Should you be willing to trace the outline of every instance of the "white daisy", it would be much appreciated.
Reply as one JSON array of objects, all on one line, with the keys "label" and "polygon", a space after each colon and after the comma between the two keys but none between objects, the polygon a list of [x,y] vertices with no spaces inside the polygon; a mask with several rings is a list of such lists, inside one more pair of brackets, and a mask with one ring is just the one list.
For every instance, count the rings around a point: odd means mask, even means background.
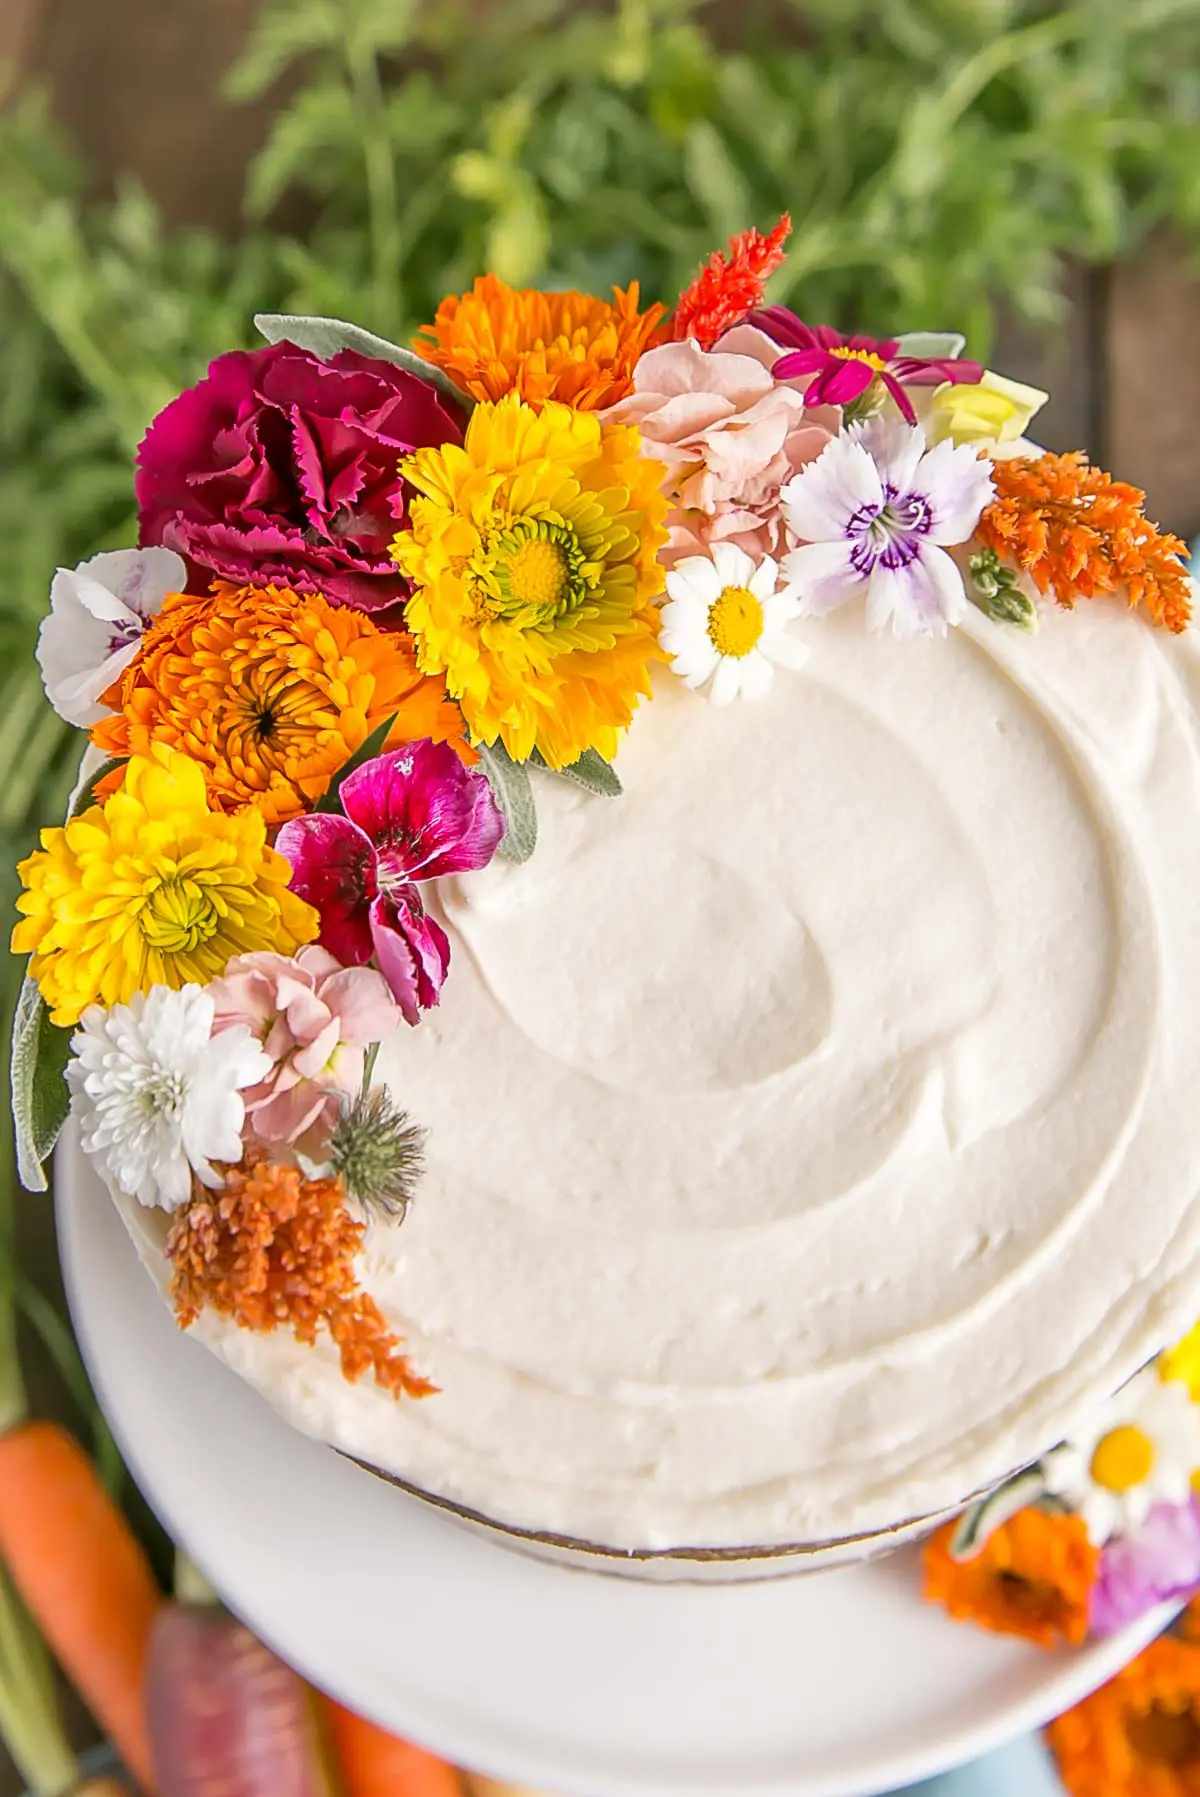
[{"label": "white daisy", "polygon": [[731,543],[717,543],[708,556],[687,557],[676,564],[665,577],[669,599],[662,609],[661,645],[672,658],[672,670],[695,690],[710,682],[709,696],[714,704],[723,705],[740,696],[749,699],[761,697],[771,686],[775,664],[798,668],[808,656],[804,645],[787,633],[787,626],[800,612],[792,586],[780,583],[779,564],[765,556],[756,564],[747,552]]},{"label": "white daisy", "polygon": [[1141,1372],[1065,1443],[1051,1452],[1040,1464],[1046,1488],[1083,1517],[1093,1543],[1103,1545],[1112,1535],[1137,1530],[1155,1504],[1182,1505],[1190,1498],[1192,1472],[1200,1467],[1200,1413],[1185,1384],[1164,1382],[1153,1367]]},{"label": "white daisy", "polygon": [[130,1195],[143,1204],[173,1210],[189,1200],[193,1174],[208,1187],[222,1184],[212,1162],[240,1162],[245,1105],[240,1091],[268,1076],[272,1062],[244,1025],[212,1034],[215,1006],[208,991],[195,984],[174,990],[158,985],[107,1011],[99,1006],[88,1007],[72,1040],[73,1059],[66,1067],[72,1110],[80,1122],[82,1145],[111,1189]]},{"label": "white daisy", "polygon": [[960,623],[967,604],[962,575],[946,548],[969,540],[994,490],[988,467],[972,447],[960,447],[947,440],[927,450],[924,429],[881,415],[833,437],[819,456],[783,487],[780,502],[790,530],[802,545],[785,555],[782,570],[799,594],[801,613],[817,615],[832,610],[865,593],[868,628],[877,632],[890,621],[896,637],[945,633],[947,625]]},{"label": "white daisy", "polygon": [[99,697],[133,658],[145,629],[171,591],[183,591],[188,573],[180,556],[162,546],[101,553],[71,570],[58,569],[51,586],[51,608],[39,631],[37,655],[47,695],[54,710],[69,723],[85,729],[105,716]]}]

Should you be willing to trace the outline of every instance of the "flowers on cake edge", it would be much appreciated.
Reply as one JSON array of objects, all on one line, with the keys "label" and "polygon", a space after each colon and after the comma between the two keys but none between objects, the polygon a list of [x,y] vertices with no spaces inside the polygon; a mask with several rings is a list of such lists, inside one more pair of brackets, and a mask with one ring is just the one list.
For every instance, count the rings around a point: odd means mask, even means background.
[{"label": "flowers on cake edge", "polygon": [[[102,554],[55,577],[38,655],[51,705],[91,738],[73,814],[24,861],[14,950],[30,959],[14,1040],[13,1089],[21,1178],[35,1190],[69,1102],[85,1152],[113,1191],[161,1212],[180,1324],[208,1309],[244,1328],[333,1341],[344,1373],[398,1396],[432,1391],[358,1277],[358,1261],[375,1216],[403,1216],[421,1176],[424,1133],[373,1075],[382,1042],[402,1087],[404,1031],[439,1003],[453,960],[436,882],[527,858],[536,843],[536,782],[560,774],[597,796],[621,793],[612,760],[637,708],[673,679],[718,706],[759,699],[806,661],[828,611],[860,606],[869,630],[942,637],[975,606],[999,627],[1035,628],[1039,603],[1123,592],[1157,624],[1184,629],[1192,596],[1177,542],[1145,521],[1139,493],[1073,457],[1043,456],[1024,434],[1046,395],[964,360],[962,338],[942,332],[880,340],[807,323],[767,297],[791,228],[785,216],[768,235],[748,229],[708,262],[672,306],[642,305],[636,282],[606,299],[514,289],[490,275],[447,297],[408,349],[331,319],[262,318],[265,347],[226,354],[152,422],[136,458],[140,548]],[[1112,1606],[1185,1538],[1163,1492],[1142,1520],[1154,1538],[1143,1555],[1110,1560]],[[1046,1505],[1104,1509],[1078,1456],[1047,1463]],[[1002,1523],[986,1553],[1046,1536],[1045,1522]],[[1087,1553],[1055,1548],[1078,1580]]]}]

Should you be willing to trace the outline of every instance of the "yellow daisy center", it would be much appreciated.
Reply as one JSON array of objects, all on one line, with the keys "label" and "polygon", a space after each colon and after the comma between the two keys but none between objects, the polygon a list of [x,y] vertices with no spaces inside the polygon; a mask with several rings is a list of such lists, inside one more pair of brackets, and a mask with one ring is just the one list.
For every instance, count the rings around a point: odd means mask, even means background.
[{"label": "yellow daisy center", "polygon": [[219,924],[219,918],[208,894],[198,882],[188,877],[174,876],[164,881],[150,893],[139,918],[139,928],[148,945],[166,954],[191,953],[215,934]]},{"label": "yellow daisy center", "polygon": [[1144,1482],[1152,1470],[1156,1458],[1153,1444],[1141,1428],[1131,1424],[1121,1426],[1102,1437],[1095,1448],[1090,1467],[1091,1477],[1096,1484],[1114,1493],[1123,1493]]},{"label": "yellow daisy center", "polygon": [[533,537],[523,543],[509,565],[509,578],[512,597],[518,604],[539,609],[554,610],[561,604],[569,582],[569,570],[566,552],[561,542],[541,537]]},{"label": "yellow daisy center", "polygon": [[874,352],[845,346],[837,346],[830,352],[835,356],[842,359],[861,361],[877,372],[883,371],[887,365],[884,359]]},{"label": "yellow daisy center", "polygon": [[719,655],[741,659],[753,650],[762,636],[764,623],[763,607],[759,599],[746,587],[726,587],[709,609],[707,632]]}]

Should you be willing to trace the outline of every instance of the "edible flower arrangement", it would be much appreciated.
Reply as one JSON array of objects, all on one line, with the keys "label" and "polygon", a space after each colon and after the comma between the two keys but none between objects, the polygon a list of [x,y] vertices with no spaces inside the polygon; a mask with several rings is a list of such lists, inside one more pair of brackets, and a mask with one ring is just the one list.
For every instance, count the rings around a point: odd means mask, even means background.
[{"label": "edible flower arrangement", "polygon": [[1184,1600],[1200,1589],[1200,1323],[1182,1341],[1142,1371],[1039,1462],[1015,1475],[933,1536],[924,1551],[926,1596],[946,1607],[952,1616],[1050,1647],[1114,1633],[1163,1603]]},{"label": "edible flower arrangement", "polygon": [[[746,230],[670,305],[642,302],[636,283],[605,298],[514,289],[489,274],[444,301],[408,347],[334,319],[261,316],[261,347],[224,354],[150,424],[136,460],[139,543],[56,573],[38,655],[50,704],[88,737],[72,811],[24,862],[14,951],[29,958],[13,1046],[13,1104],[22,1179],[33,1190],[69,1108],[85,1153],[112,1191],[157,1213],[181,1326],[210,1310],[244,1328],[333,1342],[344,1373],[407,1399],[433,1391],[359,1279],[360,1253],[379,1218],[399,1219],[419,1187],[425,1134],[375,1075],[379,1050],[436,1005],[453,964],[435,883],[535,851],[538,783],[565,777],[605,804],[622,792],[613,759],[637,709],[674,681],[716,706],[755,701],[802,663],[825,614],[847,605],[898,639],[943,635],[976,608],[999,630],[1035,630],[1041,606],[1120,592],[1156,626],[1186,628],[1192,591],[1178,542],[1146,521],[1140,494],[1072,455],[1044,455],[1025,433],[1047,396],[964,358],[962,337],[932,331],[880,340],[807,323],[767,295],[791,226],[785,217],[769,234]],[[1200,1522],[1181,1487],[1200,1460],[1200,1429],[1186,1386],[1149,1373],[1123,1397],[1119,1425],[1044,1462],[1037,1499],[1009,1514],[1010,1491],[931,1550],[931,1588],[954,1608],[1033,1615],[994,1569],[1027,1563],[1054,1603],[1032,1632],[1077,1634],[1118,1615],[1155,1555],[1187,1544],[1200,1579]],[[1171,1472],[1136,1481],[1134,1429]],[[1143,1530],[1140,1549],[1106,1547],[1130,1523]]]}]

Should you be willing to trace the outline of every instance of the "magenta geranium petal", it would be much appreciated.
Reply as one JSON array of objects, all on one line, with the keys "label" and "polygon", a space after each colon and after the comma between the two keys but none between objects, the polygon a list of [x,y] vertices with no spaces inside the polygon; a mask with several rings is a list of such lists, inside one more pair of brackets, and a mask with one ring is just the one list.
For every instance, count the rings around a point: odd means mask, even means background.
[{"label": "magenta geranium petal", "polygon": [[320,944],[348,966],[363,965],[371,959],[372,945],[368,908],[375,895],[375,854],[372,842],[351,820],[331,813],[291,819],[280,831],[275,846],[292,867],[291,889],[317,910],[321,919]]},{"label": "magenta geranium petal", "polygon": [[398,473],[399,457],[419,447],[462,442],[462,420],[431,385],[405,369],[346,350],[325,362],[287,342],[218,357],[205,379],[178,397],[154,420],[139,450],[136,487],[142,544],[164,544],[190,559],[199,591],[214,574],[240,584],[279,584],[371,611],[388,607],[408,593],[387,549],[398,520],[407,521],[407,493]]},{"label": "magenta geranium petal", "polygon": [[424,880],[483,867],[491,859],[503,834],[504,823],[485,776],[465,767],[449,744],[423,740],[365,763],[344,780],[339,793],[347,815],[373,841],[380,861],[380,888],[409,880]]},{"label": "magenta geranium petal", "polygon": [[370,910],[370,925],[378,965],[407,1022],[416,1025],[422,1011],[437,1004],[450,962],[450,945],[442,929],[425,914],[414,891],[410,896],[402,893],[376,899]]}]

